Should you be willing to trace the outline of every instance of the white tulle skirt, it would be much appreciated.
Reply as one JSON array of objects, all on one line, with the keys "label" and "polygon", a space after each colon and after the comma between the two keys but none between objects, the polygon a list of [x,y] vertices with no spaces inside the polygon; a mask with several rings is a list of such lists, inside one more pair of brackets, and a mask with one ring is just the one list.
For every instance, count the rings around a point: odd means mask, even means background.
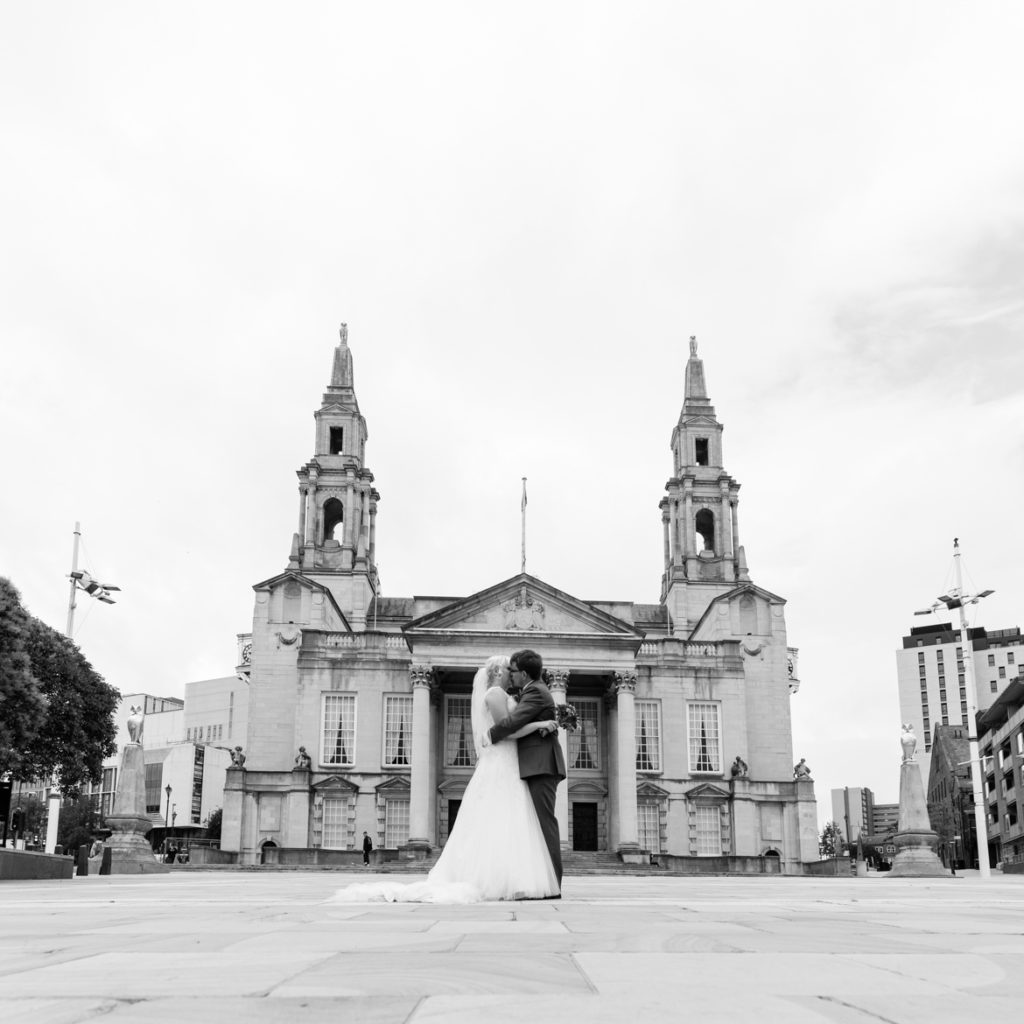
[{"label": "white tulle skirt", "polygon": [[507,900],[539,898],[558,894],[559,888],[527,785],[519,777],[516,743],[510,740],[483,749],[460,806],[456,822],[439,859],[425,881],[408,885],[396,883],[371,883],[351,885],[339,891],[333,899],[338,902],[362,902],[375,899],[398,902],[465,903],[487,900]]}]

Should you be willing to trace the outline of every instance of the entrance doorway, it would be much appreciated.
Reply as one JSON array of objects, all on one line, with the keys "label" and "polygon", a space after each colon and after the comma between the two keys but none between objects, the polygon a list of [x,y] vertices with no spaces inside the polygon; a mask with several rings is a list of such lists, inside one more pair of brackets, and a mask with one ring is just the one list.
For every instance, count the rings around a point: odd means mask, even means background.
[{"label": "entrance doorway", "polygon": [[461,799],[449,799],[447,803],[448,815],[448,821],[447,825],[448,835],[450,837],[454,828],[457,817],[461,804]]},{"label": "entrance doorway", "polygon": [[577,851],[594,851],[598,850],[597,821],[597,804],[589,802],[573,802],[572,807],[573,841],[573,849]]}]

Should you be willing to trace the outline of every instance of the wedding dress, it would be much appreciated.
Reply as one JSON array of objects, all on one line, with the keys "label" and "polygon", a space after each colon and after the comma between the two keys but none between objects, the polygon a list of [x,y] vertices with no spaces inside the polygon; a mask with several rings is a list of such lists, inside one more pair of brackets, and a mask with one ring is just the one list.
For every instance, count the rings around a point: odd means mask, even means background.
[{"label": "wedding dress", "polygon": [[[472,706],[474,737],[478,752],[476,768],[466,788],[454,826],[438,860],[425,881],[406,885],[398,883],[370,883],[350,885],[336,893],[334,902],[394,901],[398,902],[463,903],[493,900],[535,899],[558,894],[559,888],[527,784],[519,776],[517,745],[515,739],[484,747],[481,740],[494,722],[485,702],[486,688],[475,681]],[[502,691],[508,710],[514,707],[514,700]]]}]

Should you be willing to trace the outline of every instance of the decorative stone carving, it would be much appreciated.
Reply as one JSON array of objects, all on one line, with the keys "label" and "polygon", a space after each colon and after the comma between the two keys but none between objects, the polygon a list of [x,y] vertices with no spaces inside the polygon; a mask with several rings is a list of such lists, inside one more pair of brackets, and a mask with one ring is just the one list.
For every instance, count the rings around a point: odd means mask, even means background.
[{"label": "decorative stone carving", "polygon": [[902,763],[915,763],[915,759],[914,755],[916,750],[917,740],[912,723],[903,723],[900,742],[903,754]]},{"label": "decorative stone carving", "polygon": [[794,767],[793,774],[796,781],[812,781],[811,775],[811,771],[804,758],[801,758],[799,762]]},{"label": "decorative stone carving", "polygon": [[298,770],[307,771],[311,769],[312,765],[311,758],[304,746],[300,746],[294,762],[294,770]]},{"label": "decorative stone carving", "polygon": [[741,756],[737,755],[731,767],[731,776],[734,778],[746,778],[748,775],[748,766]]},{"label": "decorative stone carving", "polygon": [[616,693],[622,692],[635,693],[637,681],[637,675],[634,673],[624,673],[616,672],[614,686]]},{"label": "decorative stone carving", "polygon": [[502,603],[501,609],[504,614],[504,628],[508,630],[542,630],[545,626],[545,606],[529,594],[526,586],[523,586],[517,596]]},{"label": "decorative stone carving", "polygon": [[431,688],[434,682],[434,671],[432,667],[424,665],[413,665],[410,669],[410,676],[412,684],[414,688],[421,687]]},{"label": "decorative stone carving", "polygon": [[144,725],[144,716],[143,707],[134,705],[129,708],[131,713],[127,721],[127,727],[129,732],[130,742],[134,744],[141,744]]},{"label": "decorative stone carving", "polygon": [[547,676],[547,684],[550,690],[563,692],[567,691],[568,682],[570,674],[570,670],[560,669],[546,669],[545,672]]},{"label": "decorative stone carving", "polygon": [[275,634],[278,641],[278,648],[282,645],[290,646],[295,644],[301,639],[302,633],[299,628],[293,631],[286,633],[278,630]]}]

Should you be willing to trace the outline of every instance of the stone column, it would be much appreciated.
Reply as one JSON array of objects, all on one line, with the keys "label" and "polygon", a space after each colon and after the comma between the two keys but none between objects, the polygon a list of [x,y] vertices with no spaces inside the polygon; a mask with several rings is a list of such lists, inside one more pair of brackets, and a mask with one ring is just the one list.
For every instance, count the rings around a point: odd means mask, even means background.
[{"label": "stone column", "polygon": [[354,483],[350,475],[347,481],[345,519],[345,528],[343,534],[342,566],[346,569],[351,569],[355,544],[354,530],[355,524],[355,499]]},{"label": "stone column", "polygon": [[306,543],[307,496],[305,487],[300,487],[299,529],[298,533],[302,543]]},{"label": "stone column", "polygon": [[729,486],[727,481],[721,479],[720,484],[721,518],[722,530],[721,552],[727,559],[732,559],[734,552],[732,533],[732,519],[729,498]]},{"label": "stone column", "polygon": [[614,781],[618,796],[618,826],[617,851],[622,859],[628,861],[639,858],[640,852],[637,829],[636,766],[636,738],[635,697],[636,675],[631,673],[615,673],[616,704],[617,708],[616,757],[617,774]]},{"label": "stone column", "polygon": [[429,839],[430,787],[430,694],[433,670],[429,666],[415,665],[410,670],[413,689],[413,717],[410,792],[410,826],[408,849],[414,857],[422,857],[431,850]]},{"label": "stone column", "polygon": [[670,539],[670,520],[669,501],[663,498],[659,506],[662,512],[664,556],[664,566],[667,574],[672,566],[672,559]]},{"label": "stone column", "polygon": [[375,565],[375,521],[377,510],[376,500],[371,496],[369,508],[369,550],[368,555],[371,565]]},{"label": "stone column", "polygon": [[[569,767],[568,752],[568,738],[565,730],[558,729],[558,738],[566,766],[567,778],[563,784],[559,785],[556,794],[556,815],[559,825],[560,843],[563,850],[568,850],[568,823],[569,817],[568,784]],[[557,669],[549,671],[549,688],[556,705],[565,705],[567,701],[567,687],[570,674],[568,670]]]},{"label": "stone column", "polygon": [[730,498],[731,523],[732,527],[731,536],[734,556],[736,554],[739,546],[738,531],[738,499],[734,493]]},{"label": "stone column", "polygon": [[315,502],[316,492],[317,472],[315,468],[311,468],[309,472],[309,481],[306,491],[307,498],[304,542],[306,546],[316,545],[316,506]]}]

